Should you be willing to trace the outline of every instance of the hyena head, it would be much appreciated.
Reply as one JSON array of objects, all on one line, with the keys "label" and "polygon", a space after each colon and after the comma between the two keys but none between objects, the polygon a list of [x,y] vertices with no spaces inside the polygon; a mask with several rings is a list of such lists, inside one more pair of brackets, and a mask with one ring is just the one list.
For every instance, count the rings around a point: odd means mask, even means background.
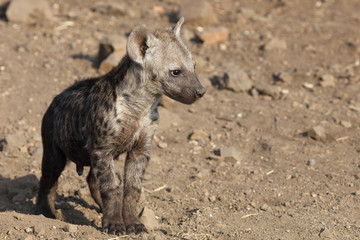
[{"label": "hyena head", "polygon": [[183,43],[180,37],[180,33],[181,27],[185,18],[181,18],[174,27],[169,30],[151,32],[145,25],[138,26],[132,31],[128,39],[127,46],[127,53],[131,59],[141,65],[144,69],[152,78],[155,86],[157,86],[159,93],[164,94],[175,100],[186,104],[190,104],[194,102],[205,94],[205,89],[199,81],[195,72],[195,63],[190,52]]}]

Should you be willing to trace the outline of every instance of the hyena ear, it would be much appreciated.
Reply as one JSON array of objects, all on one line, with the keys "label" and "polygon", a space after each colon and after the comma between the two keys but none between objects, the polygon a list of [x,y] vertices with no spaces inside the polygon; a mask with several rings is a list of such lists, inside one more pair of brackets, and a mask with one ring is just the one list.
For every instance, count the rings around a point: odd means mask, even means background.
[{"label": "hyena ear", "polygon": [[159,41],[151,32],[145,25],[141,25],[137,27],[130,33],[130,34],[127,41],[127,52],[130,58],[134,61],[142,65],[146,59],[150,60],[155,52],[155,48],[159,45]]},{"label": "hyena ear", "polygon": [[177,37],[181,37],[180,36],[181,27],[184,21],[184,17],[181,17],[180,19],[172,29],[172,31]]}]

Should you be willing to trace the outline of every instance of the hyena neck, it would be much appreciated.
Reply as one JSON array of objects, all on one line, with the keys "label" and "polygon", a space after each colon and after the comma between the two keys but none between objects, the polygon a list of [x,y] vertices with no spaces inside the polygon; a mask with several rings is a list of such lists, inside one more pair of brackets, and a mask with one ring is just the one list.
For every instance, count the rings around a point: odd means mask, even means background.
[{"label": "hyena neck", "polygon": [[150,108],[159,101],[162,94],[157,89],[151,75],[149,75],[143,67],[136,63],[131,60],[127,54],[121,61],[118,66],[111,71],[108,75],[108,79],[111,81],[114,88],[117,89],[118,96],[124,97],[132,106],[132,108],[138,108],[138,110],[146,109]]}]

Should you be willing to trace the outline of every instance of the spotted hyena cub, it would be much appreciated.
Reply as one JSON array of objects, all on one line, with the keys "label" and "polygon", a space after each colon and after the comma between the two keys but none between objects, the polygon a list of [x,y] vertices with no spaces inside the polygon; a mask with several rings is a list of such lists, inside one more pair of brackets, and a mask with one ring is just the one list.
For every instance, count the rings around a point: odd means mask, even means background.
[{"label": "spotted hyena cub", "polygon": [[[180,39],[180,29],[184,20],[182,17],[172,29],[159,31],[151,31],[144,25],[136,27],[129,36],[127,42],[127,53],[116,68],[107,74],[103,76],[82,81],[75,84],[56,96],[44,115],[41,128],[43,145],[42,174],[37,203],[42,213],[47,217],[56,218],[54,205],[58,179],[68,160],[73,161],[77,166],[77,170],[80,176],[84,166],[91,166],[87,179],[92,197],[100,207],[103,213],[102,226],[104,231],[117,234],[146,231],[145,226],[139,222],[136,206],[140,196],[141,184],[145,169],[150,158],[151,141],[158,124],[157,104],[163,94],[177,101],[187,104],[191,104],[204,95],[205,89],[200,83],[194,71],[195,64],[189,51]],[[114,169],[114,160],[121,154],[127,152],[125,164],[123,188],[117,180]]]}]

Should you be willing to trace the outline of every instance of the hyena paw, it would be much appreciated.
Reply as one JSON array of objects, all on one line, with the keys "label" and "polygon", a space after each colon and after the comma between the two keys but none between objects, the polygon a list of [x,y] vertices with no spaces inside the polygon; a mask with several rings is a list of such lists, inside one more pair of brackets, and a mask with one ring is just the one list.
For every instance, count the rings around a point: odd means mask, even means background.
[{"label": "hyena paw", "polygon": [[104,220],[102,230],[107,233],[109,234],[122,235],[126,233],[126,228],[124,224],[122,222],[118,221],[108,221]]},{"label": "hyena paw", "polygon": [[135,224],[128,225],[126,226],[126,230],[127,234],[133,233],[138,234],[143,232],[148,233],[148,231],[144,225],[145,224],[139,223]]}]

